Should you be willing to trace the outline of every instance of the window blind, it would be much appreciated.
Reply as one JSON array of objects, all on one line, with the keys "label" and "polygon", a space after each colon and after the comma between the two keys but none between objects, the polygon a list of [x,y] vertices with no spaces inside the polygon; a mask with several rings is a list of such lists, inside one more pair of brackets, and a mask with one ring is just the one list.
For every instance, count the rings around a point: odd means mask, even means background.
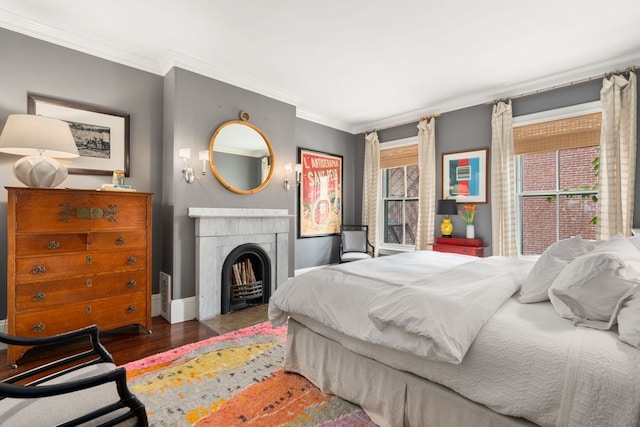
[{"label": "window blind", "polygon": [[584,115],[515,127],[513,131],[514,145],[514,154],[522,154],[536,152],[595,146],[600,144],[601,122],[601,112]]},{"label": "window blind", "polygon": [[418,164],[418,148],[417,144],[413,144],[389,149],[380,150],[380,169],[399,167],[407,165]]}]

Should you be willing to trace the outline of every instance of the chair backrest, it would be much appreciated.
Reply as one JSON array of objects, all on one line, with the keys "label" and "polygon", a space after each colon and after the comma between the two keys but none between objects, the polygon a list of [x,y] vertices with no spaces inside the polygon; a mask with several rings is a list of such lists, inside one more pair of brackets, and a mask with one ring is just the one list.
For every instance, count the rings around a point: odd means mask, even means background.
[{"label": "chair backrest", "polygon": [[368,226],[343,226],[341,233],[342,245],[342,252],[367,252],[368,248],[367,246],[368,236]]}]

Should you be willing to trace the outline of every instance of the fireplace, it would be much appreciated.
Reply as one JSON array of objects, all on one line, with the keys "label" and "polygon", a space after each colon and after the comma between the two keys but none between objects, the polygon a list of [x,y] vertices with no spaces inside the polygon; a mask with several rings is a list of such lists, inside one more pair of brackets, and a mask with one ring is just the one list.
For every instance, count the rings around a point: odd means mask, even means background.
[{"label": "fireplace", "polygon": [[221,280],[222,285],[221,294],[221,315],[232,311],[257,305],[267,303],[270,297],[271,287],[270,283],[271,275],[271,265],[269,256],[259,245],[247,243],[239,246],[230,252],[223,263]]},{"label": "fireplace", "polygon": [[[262,282],[262,297],[248,298],[243,304],[252,304],[257,302],[258,298],[263,298],[267,301],[279,284],[287,280],[289,264],[289,226],[290,216],[286,209],[205,208],[190,207],[188,211],[188,216],[195,219],[196,261],[196,303],[197,319],[207,320],[224,313],[223,292],[231,293],[232,289],[225,290],[223,275],[225,262],[237,248],[252,248],[247,256],[253,265],[257,263],[261,271],[254,273]],[[256,291],[255,287],[249,291]]]}]

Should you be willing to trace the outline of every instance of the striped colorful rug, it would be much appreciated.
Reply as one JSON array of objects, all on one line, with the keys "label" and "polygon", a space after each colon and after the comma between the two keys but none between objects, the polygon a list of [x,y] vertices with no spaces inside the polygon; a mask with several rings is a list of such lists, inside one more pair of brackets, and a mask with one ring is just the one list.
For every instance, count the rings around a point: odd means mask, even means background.
[{"label": "striped colorful rug", "polygon": [[325,394],[303,377],[282,370],[286,337],[286,326],[274,329],[267,322],[182,347],[126,364],[129,387],[145,405],[151,426],[213,426],[217,427],[250,426],[270,427],[274,426],[337,427],[376,426],[361,408],[337,397]]}]

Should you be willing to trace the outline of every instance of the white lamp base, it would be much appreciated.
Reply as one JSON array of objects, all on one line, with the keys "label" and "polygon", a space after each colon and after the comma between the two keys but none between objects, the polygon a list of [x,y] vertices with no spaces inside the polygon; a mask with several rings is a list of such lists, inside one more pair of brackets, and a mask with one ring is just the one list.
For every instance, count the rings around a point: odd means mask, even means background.
[{"label": "white lamp base", "polygon": [[17,161],[14,166],[14,176],[28,187],[39,188],[51,188],[55,187],[64,181],[68,174],[67,168],[52,158],[43,156],[31,156],[24,157]]}]

